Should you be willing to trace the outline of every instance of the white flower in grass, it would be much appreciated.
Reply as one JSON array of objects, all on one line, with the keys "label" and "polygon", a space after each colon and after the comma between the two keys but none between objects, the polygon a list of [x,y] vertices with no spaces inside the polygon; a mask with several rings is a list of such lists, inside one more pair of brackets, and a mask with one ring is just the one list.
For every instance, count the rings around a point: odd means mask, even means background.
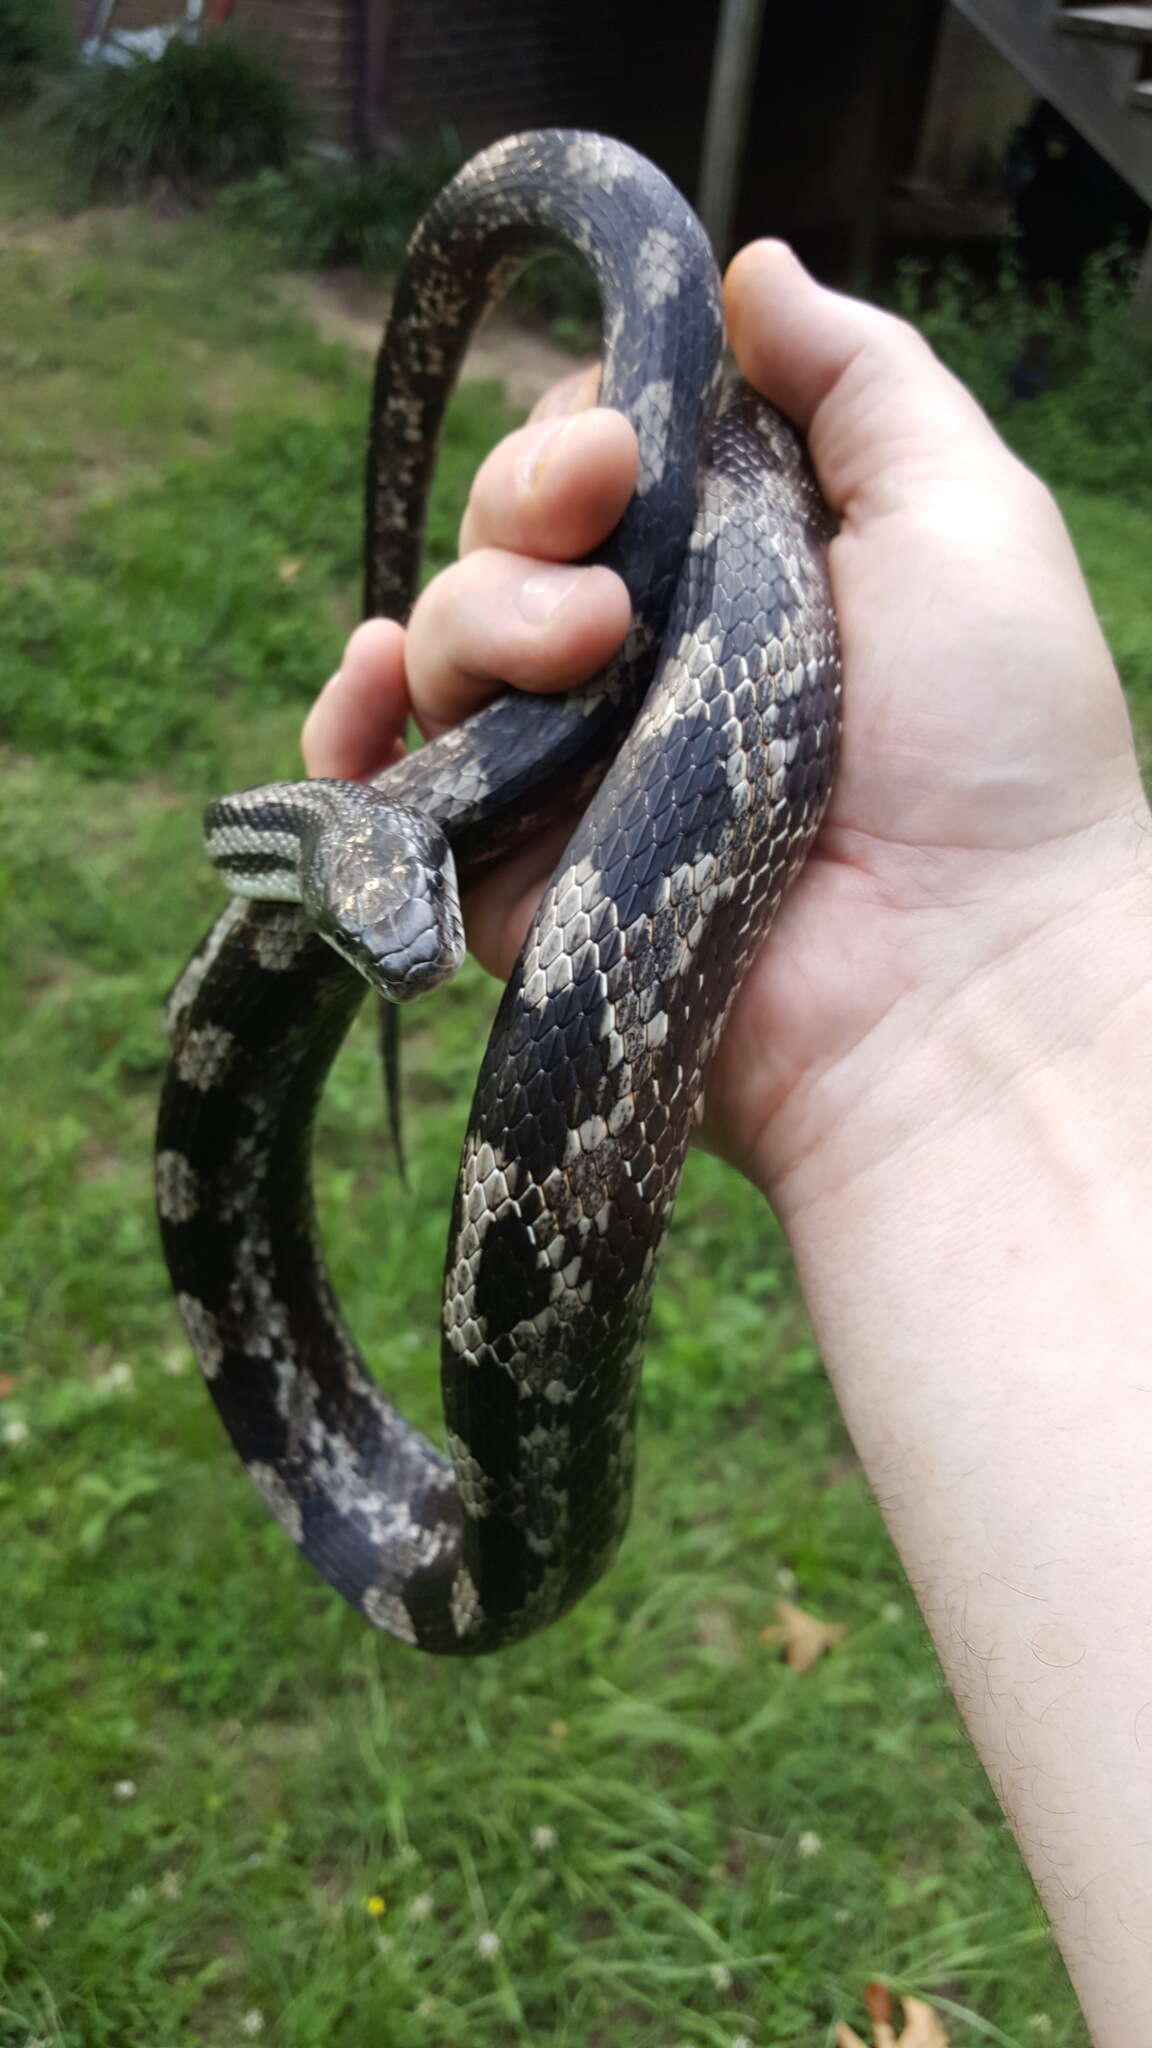
[{"label": "white flower in grass", "polygon": [[500,1937],[494,1930],[486,1929],[481,1932],[476,1941],[476,1952],[479,1957],[488,1960],[494,1959],[501,1951],[502,1945]]},{"label": "white flower in grass", "polygon": [[103,1393],[128,1391],[134,1386],[135,1376],[132,1366],[126,1362],[119,1361],[112,1364],[95,1382],[96,1390]]},{"label": "white flower in grass", "polygon": [[51,1911],[43,1910],[37,1912],[34,1916],[34,1927],[39,1932],[47,1931],[54,1924],[54,1915]]},{"label": "white flower in grass", "polygon": [[0,1442],[11,1448],[19,1448],[28,1442],[30,1434],[29,1426],[24,1420],[14,1419],[0,1427]]},{"label": "white flower in grass", "polygon": [[881,1612],[882,1619],[889,1624],[898,1624],[904,1620],[904,1609],[898,1602],[888,1602],[882,1607]]},{"label": "white flower in grass", "polygon": [[182,1376],[188,1372],[191,1362],[190,1353],[183,1347],[174,1346],[165,1351],[162,1360],[162,1370],[165,1375],[171,1377]]},{"label": "white flower in grass", "polygon": [[1034,2012],[1027,2017],[1026,2024],[1030,2031],[1042,2037],[1051,2035],[1053,2031],[1053,2022],[1050,2016],[1044,2012]]},{"label": "white flower in grass", "polygon": [[799,1583],[796,1573],[789,1567],[779,1567],[775,1574],[775,1583],[778,1589],[788,1597],[798,1591]]},{"label": "white flower in grass", "polygon": [[717,1962],[708,1965],[708,1974],[714,1988],[720,1992],[727,1992],[732,1986],[732,1975],[730,1969],[725,1964]]},{"label": "white flower in grass", "polygon": [[813,1831],[806,1831],[799,1836],[796,1846],[798,1855],[804,1858],[811,1858],[821,1853],[824,1846],[822,1838]]},{"label": "white flower in grass", "polygon": [[169,1901],[177,1901],[182,1897],[184,1880],[180,1872],[173,1869],[165,1872],[161,1878],[159,1887],[162,1897]]},{"label": "white flower in grass", "polygon": [[531,1843],[533,1850],[542,1853],[546,1853],[555,1847],[557,1838],[555,1830],[547,1824],[537,1826],[532,1830]]},{"label": "white flower in grass", "polygon": [[49,1642],[49,1636],[45,1631],[37,1630],[29,1632],[27,1639],[28,1647],[36,1651],[46,1648]]},{"label": "white flower in grass", "polygon": [[431,1916],[433,1909],[433,1900],[430,1894],[422,1893],[414,1896],[408,1904],[406,1917],[413,1923],[418,1924],[424,1922]]},{"label": "white flower in grass", "polygon": [[252,2008],[243,2015],[240,2024],[242,2032],[251,2037],[255,2037],[263,2031],[264,2025],[264,2015],[259,2009]]},{"label": "white flower in grass", "polygon": [[125,1802],[131,1801],[136,1797],[138,1789],[136,1782],[129,1779],[123,1779],[114,1783],[113,1788],[114,1797]]},{"label": "white flower in grass", "polygon": [[732,2038],[731,2048],[752,2048],[752,2044],[749,2038],[745,2034],[740,2034]]}]

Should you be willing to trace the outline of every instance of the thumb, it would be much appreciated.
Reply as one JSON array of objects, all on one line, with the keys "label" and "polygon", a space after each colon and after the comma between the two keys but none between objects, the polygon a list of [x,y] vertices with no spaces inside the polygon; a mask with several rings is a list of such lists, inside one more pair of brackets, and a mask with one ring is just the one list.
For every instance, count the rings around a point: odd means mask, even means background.
[{"label": "thumb", "polygon": [[765,239],[745,247],[730,264],[725,283],[725,310],[731,346],[743,376],[805,432],[825,496],[838,515],[868,517],[910,509],[943,489],[985,492],[1026,476],[972,396],[943,365],[913,326],[891,314],[817,284],[785,243]]}]

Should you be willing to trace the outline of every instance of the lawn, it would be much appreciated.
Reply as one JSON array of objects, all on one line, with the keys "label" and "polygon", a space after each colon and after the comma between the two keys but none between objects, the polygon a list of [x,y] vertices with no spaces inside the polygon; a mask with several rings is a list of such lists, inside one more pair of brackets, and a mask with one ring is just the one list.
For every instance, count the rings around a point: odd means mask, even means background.
[{"label": "lawn", "polygon": [[[211,792],[293,769],[299,719],[354,616],[365,367],[290,318],[250,247],[207,222],[122,211],[58,218],[7,142],[0,149],[0,292],[3,296],[0,545],[0,886],[4,1115],[0,1143],[0,1526],[6,1590],[1,1620],[0,2048],[226,2048],[258,2036],[279,2048],[737,2048],[825,2048],[875,1978],[931,1999],[956,2043],[1074,2048],[1086,2035],[1015,1849],[969,1747],[822,1374],[779,1233],[751,1193],[711,1160],[691,1160],[657,1299],[645,1387],[640,1485],[630,1539],[606,1583],[550,1634],[479,1666],[438,1665],[377,1636],[311,1577],[262,1508],[225,1442],[183,1343],[157,1250],[150,1196],[150,1133],[163,1057],[160,999],[219,900],[199,849],[198,810]],[[370,1035],[357,1034],[340,1061],[324,1110],[321,1207],[336,1280],[369,1355],[413,1419],[435,1429],[438,1278],[456,1155],[494,989],[472,968],[414,1019],[406,1047],[411,1194],[403,1195],[387,1158]],[[1152,530],[1149,502],[1067,462],[1067,505],[1138,710],[1152,691],[1152,629],[1139,604]],[[446,560],[468,475],[509,418],[497,388],[471,386],[454,406],[433,524],[432,561]],[[798,1674],[765,1637],[784,1598],[845,1630],[836,1651]]]}]

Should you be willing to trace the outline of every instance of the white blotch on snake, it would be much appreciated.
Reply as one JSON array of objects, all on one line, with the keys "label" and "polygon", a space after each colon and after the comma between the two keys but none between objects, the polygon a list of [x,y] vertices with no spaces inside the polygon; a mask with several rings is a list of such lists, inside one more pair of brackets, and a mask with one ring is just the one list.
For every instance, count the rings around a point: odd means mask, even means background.
[{"label": "white blotch on snake", "polygon": [[215,1317],[195,1297],[181,1292],[177,1297],[177,1304],[190,1342],[204,1376],[209,1379],[216,1377],[223,1360],[224,1352]]},{"label": "white blotch on snake", "polygon": [[269,1510],[285,1530],[293,1542],[300,1543],[303,1535],[303,1523],[300,1509],[280,1474],[272,1466],[254,1461],[247,1466],[249,1475]]},{"label": "white blotch on snake", "polygon": [[199,1192],[195,1172],[185,1156],[175,1151],[169,1150],[158,1153],[156,1159],[156,1185],[158,1209],[163,1220],[175,1223],[187,1222],[196,1212],[199,1205]]},{"label": "white blotch on snake", "polygon": [[205,1025],[188,1033],[177,1054],[176,1067],[180,1080],[205,1093],[222,1083],[227,1074],[236,1043],[234,1035],[221,1026]]}]

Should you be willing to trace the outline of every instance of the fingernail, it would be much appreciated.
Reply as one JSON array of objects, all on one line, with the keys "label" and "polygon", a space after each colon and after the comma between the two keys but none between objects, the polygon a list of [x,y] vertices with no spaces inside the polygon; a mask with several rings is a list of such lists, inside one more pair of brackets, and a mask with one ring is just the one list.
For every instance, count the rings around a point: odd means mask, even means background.
[{"label": "fingernail", "polygon": [[570,415],[550,420],[534,431],[529,445],[523,448],[517,466],[519,482],[527,491],[535,491],[556,445],[580,416]]},{"label": "fingernail", "polygon": [[551,617],[558,607],[579,582],[584,572],[580,567],[545,567],[534,572],[523,581],[517,594],[517,605],[522,616],[532,624],[543,623]]}]

